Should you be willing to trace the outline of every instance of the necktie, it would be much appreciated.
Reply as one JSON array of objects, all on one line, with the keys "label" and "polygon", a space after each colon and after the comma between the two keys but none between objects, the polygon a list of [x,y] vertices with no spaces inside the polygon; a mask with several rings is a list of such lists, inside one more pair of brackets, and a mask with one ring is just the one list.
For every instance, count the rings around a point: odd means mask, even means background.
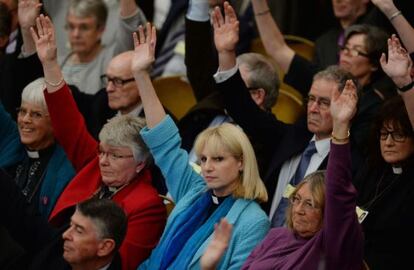
[{"label": "necktie", "polygon": [[[304,177],[312,156],[316,151],[315,141],[311,141],[306,148],[302,154],[298,167],[295,173],[290,182],[291,186],[295,186],[302,181]],[[282,197],[280,202],[272,218],[271,223],[272,227],[280,227],[284,225],[285,221],[285,212],[288,205],[288,198]]]},{"label": "necktie", "polygon": [[114,193],[114,192],[110,190],[108,186],[104,185],[105,186],[102,186],[100,193],[99,191],[100,195],[99,198],[102,199],[111,199],[111,198]]}]

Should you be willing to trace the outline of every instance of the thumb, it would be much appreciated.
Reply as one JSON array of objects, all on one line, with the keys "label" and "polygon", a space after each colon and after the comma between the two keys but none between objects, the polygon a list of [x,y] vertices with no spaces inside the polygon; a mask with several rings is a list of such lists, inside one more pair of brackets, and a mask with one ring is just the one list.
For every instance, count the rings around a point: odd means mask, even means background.
[{"label": "thumb", "polygon": [[385,53],[382,53],[380,59],[380,63],[383,70],[384,70],[385,67],[387,63],[386,58],[386,57]]}]

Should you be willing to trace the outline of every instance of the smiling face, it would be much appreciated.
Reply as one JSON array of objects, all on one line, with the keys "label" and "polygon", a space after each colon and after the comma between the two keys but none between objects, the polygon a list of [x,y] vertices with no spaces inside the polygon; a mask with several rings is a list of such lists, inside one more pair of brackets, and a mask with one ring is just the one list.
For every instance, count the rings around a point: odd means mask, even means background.
[{"label": "smiling face", "polygon": [[214,194],[221,197],[229,195],[233,192],[240,183],[240,172],[242,171],[243,167],[242,161],[234,157],[230,152],[225,150],[223,146],[216,151],[212,151],[207,143],[204,147],[199,156],[202,174],[208,187],[213,190]]},{"label": "smiling face", "polygon": [[82,17],[75,16],[71,10],[67,16],[67,28],[69,39],[70,44],[73,52],[83,56],[88,55],[94,51],[100,43],[101,38],[104,31],[104,27],[98,26],[96,18],[92,16]]},{"label": "smiling face", "polygon": [[410,157],[414,154],[414,142],[413,138],[405,135],[400,129],[396,127],[391,123],[385,123],[380,132],[380,144],[381,154],[384,160],[389,164],[398,165]]},{"label": "smiling face", "polygon": [[[353,34],[347,41],[344,46],[345,49],[341,50],[340,55],[339,65],[344,69],[352,74],[359,82],[363,86],[370,82],[371,76],[377,69],[371,62],[369,58],[362,54],[367,54],[367,50],[365,44],[365,34]],[[360,55],[352,55],[351,50],[360,52]]]},{"label": "smiling face", "polygon": [[51,123],[50,118],[46,109],[41,106],[34,104],[22,101],[20,109],[18,113],[17,121],[20,138],[21,142],[30,150],[40,150],[44,149],[53,144],[54,140],[53,131]]},{"label": "smiling face", "polygon": [[316,234],[321,228],[322,224],[322,210],[315,205],[314,199],[311,192],[309,183],[305,183],[299,189],[294,196],[295,204],[294,202],[291,209],[292,213],[292,226],[295,233],[304,238],[309,238]]},{"label": "smiling face", "polygon": [[[106,91],[108,96],[108,104],[111,109],[121,111],[122,115],[128,113],[138,106],[141,103],[140,99],[140,95],[136,85],[135,81],[127,82],[120,86],[116,86],[113,82],[108,82],[106,87]],[[122,80],[127,80],[133,78],[131,68],[131,59],[133,52],[129,51],[121,54],[113,58],[110,62],[107,69],[106,75],[110,78],[118,78]]]},{"label": "smiling face", "polygon": [[315,134],[317,140],[327,138],[331,135],[333,125],[330,110],[330,103],[332,91],[338,91],[338,86],[336,82],[330,80],[320,79],[316,79],[312,84],[310,91],[308,95],[307,114],[307,124],[309,131]]},{"label": "smiling face", "polygon": [[107,186],[112,187],[120,187],[129,183],[133,180],[144,166],[143,162],[139,162],[135,161],[132,151],[129,147],[115,147],[101,142],[100,144],[98,153],[99,157],[99,164],[102,180]]}]

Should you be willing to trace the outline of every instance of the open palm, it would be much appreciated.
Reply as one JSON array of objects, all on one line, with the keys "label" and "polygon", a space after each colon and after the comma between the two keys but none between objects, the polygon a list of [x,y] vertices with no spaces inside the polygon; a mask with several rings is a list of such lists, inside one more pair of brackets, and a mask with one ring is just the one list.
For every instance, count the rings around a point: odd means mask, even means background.
[{"label": "open palm", "polygon": [[133,73],[135,73],[143,71],[147,71],[154,61],[155,57],[156,33],[155,27],[148,23],[147,22],[146,29],[146,33],[144,33],[144,27],[140,26],[137,33],[133,33],[134,45],[134,54],[131,63],[131,68]]},{"label": "open palm", "polygon": [[355,85],[352,80],[348,80],[341,94],[336,90],[331,99],[331,103],[330,107],[331,115],[333,119],[343,123],[348,122],[352,119],[356,112],[358,99],[357,96],[357,90]]},{"label": "open palm", "polygon": [[383,53],[380,60],[381,66],[384,71],[388,76],[394,80],[398,80],[399,78],[403,78],[410,77],[411,68],[412,66],[412,62],[408,55],[406,51],[401,45],[397,37],[394,34],[388,41],[388,61]]},{"label": "open palm", "polygon": [[54,28],[50,18],[41,14],[36,20],[36,25],[37,29],[35,30],[32,26],[31,31],[32,37],[35,43],[38,56],[41,62],[44,63],[55,61],[57,56],[56,42],[55,39]]},{"label": "open palm", "polygon": [[234,50],[239,39],[239,22],[236,15],[234,9],[230,6],[228,2],[224,2],[224,18],[222,15],[219,7],[215,8],[211,15],[213,21],[214,33],[214,39],[216,47],[218,52],[228,51],[232,51]]},{"label": "open palm", "polygon": [[20,0],[18,4],[18,18],[20,27],[27,29],[35,24],[35,20],[39,15],[40,7],[43,5],[38,1],[40,0]]}]

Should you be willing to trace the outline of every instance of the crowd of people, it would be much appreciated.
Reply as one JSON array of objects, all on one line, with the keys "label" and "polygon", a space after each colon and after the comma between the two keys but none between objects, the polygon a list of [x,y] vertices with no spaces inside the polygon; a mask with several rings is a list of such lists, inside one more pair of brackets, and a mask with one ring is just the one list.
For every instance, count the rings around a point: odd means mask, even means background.
[{"label": "crowd of people", "polygon": [[[72,0],[66,1],[0,0],[0,190],[0,269],[71,269],[76,270],[191,269],[400,269],[410,264],[409,245],[414,239],[409,232],[414,225],[414,183],[410,179],[414,174],[414,30],[407,15],[414,10],[399,10],[399,0],[331,0],[336,24],[316,40],[314,61],[303,58],[288,45],[273,15],[275,3],[264,0],[239,1],[207,0],[171,1],[163,25],[135,0]],[[179,120],[163,106],[153,85],[153,78],[184,71],[198,103]],[[284,73],[283,81],[303,95],[305,113],[293,123],[285,123],[272,113],[281,85],[278,70]],[[248,45],[258,34],[268,55],[249,52]],[[380,11],[394,28],[392,34],[370,15],[372,10]],[[166,212],[165,195],[174,202],[173,211]],[[159,30],[151,23],[152,19],[159,25]]]}]

